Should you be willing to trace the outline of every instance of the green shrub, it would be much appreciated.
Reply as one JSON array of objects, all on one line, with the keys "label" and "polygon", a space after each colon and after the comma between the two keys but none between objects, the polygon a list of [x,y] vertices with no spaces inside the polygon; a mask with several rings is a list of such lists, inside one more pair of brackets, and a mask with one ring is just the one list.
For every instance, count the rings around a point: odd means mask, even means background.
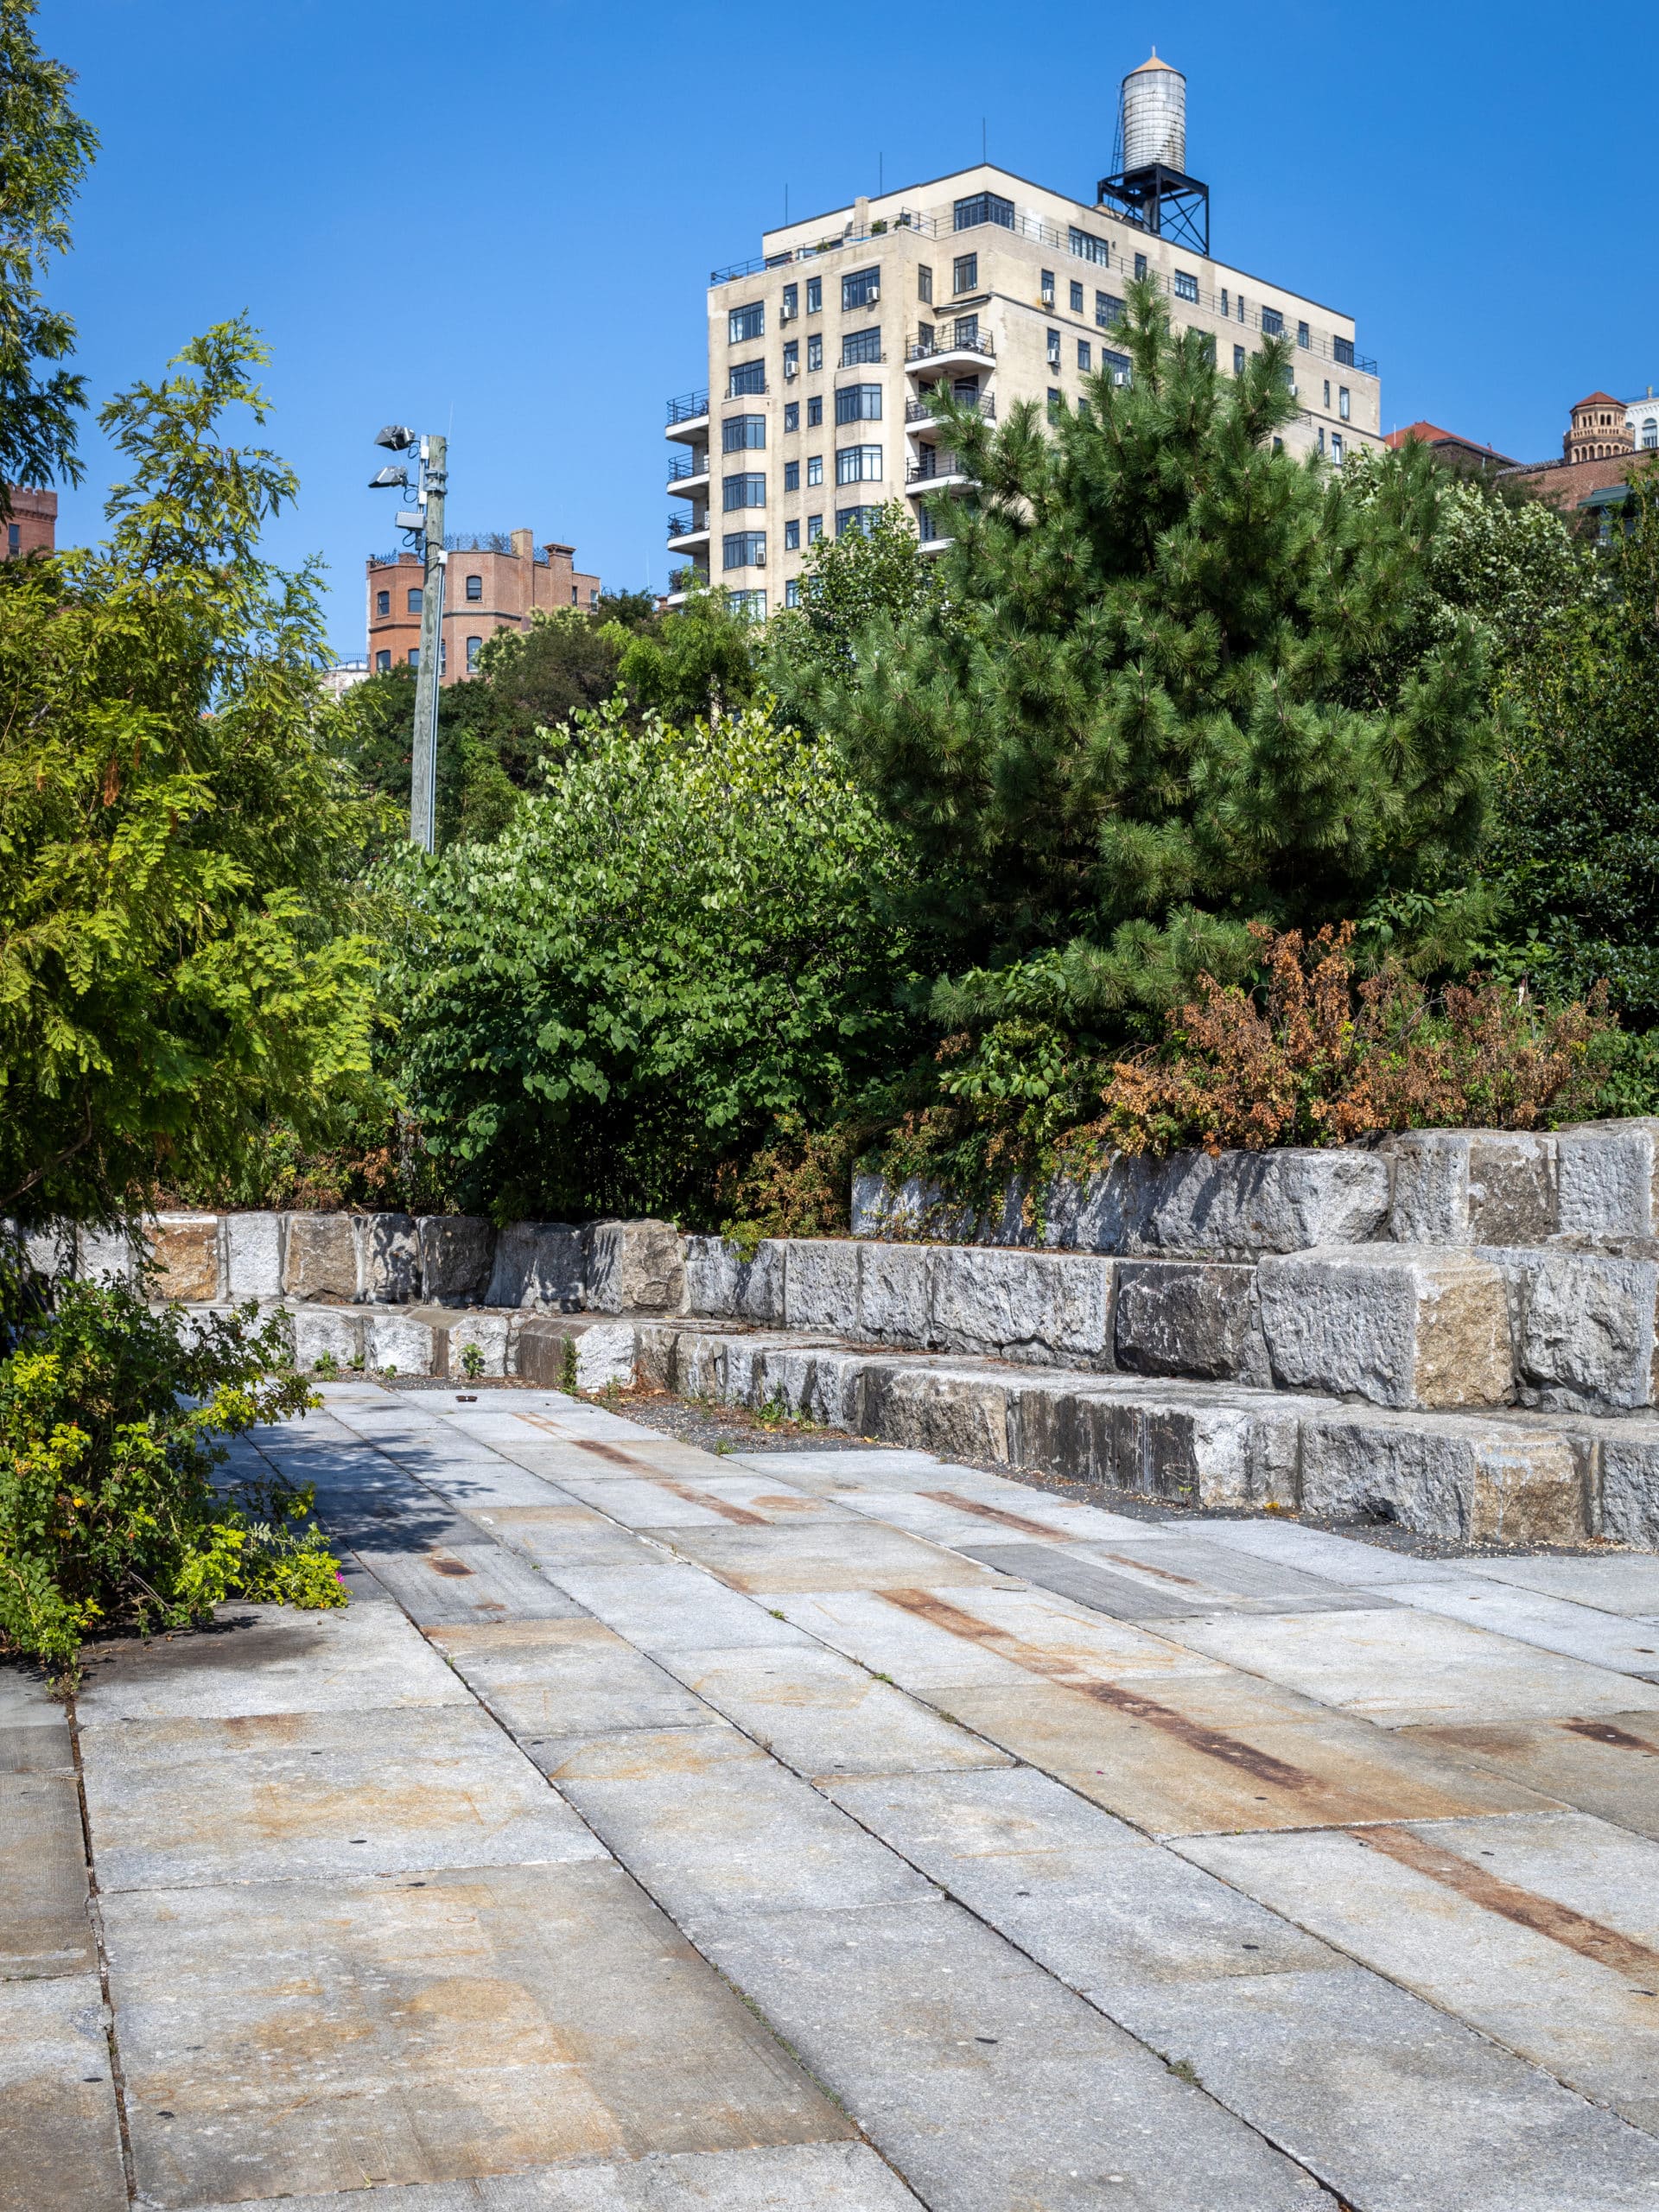
[{"label": "green shrub", "polygon": [[216,1604],[232,1596],[318,1608],[346,1602],[338,1566],[310,1518],[314,1494],[278,1479],[224,1484],[215,1476],[228,1455],[220,1439],[301,1411],[317,1402],[290,1367],[275,1320],[257,1329],[251,1305],[232,1317],[186,1320],[176,1309],[156,1314],[129,1291],[71,1282],[59,1287],[54,1308],[14,1326],[9,1356],[0,1362],[0,1652],[22,1653],[67,1670],[86,1636],[129,1626],[147,1633],[206,1620]]}]

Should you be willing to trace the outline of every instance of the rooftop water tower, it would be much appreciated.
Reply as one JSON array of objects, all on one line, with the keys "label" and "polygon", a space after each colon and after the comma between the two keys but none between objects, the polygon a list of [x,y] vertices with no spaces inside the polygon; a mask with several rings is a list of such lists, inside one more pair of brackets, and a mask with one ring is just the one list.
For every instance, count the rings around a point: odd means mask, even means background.
[{"label": "rooftop water tower", "polygon": [[1122,79],[1114,175],[1100,181],[1098,200],[1152,233],[1164,235],[1207,257],[1209,247],[1208,187],[1185,174],[1185,77],[1158,57],[1154,48],[1151,59]]}]

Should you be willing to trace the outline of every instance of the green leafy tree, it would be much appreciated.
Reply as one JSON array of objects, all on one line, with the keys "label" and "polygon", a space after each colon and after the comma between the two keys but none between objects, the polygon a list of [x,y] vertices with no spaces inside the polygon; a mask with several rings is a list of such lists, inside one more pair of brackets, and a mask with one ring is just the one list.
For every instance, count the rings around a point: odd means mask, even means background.
[{"label": "green leafy tree", "polygon": [[1131,1029],[1182,998],[1198,970],[1234,980],[1254,965],[1249,922],[1306,926],[1355,913],[1383,892],[1439,887],[1478,842],[1497,729],[1481,639],[1466,620],[1397,669],[1389,648],[1419,592],[1446,482],[1419,450],[1395,455],[1365,500],[1350,494],[1341,473],[1274,449],[1294,411],[1294,346],[1270,340],[1236,379],[1221,375],[1203,333],[1172,334],[1164,302],[1145,284],[1134,287],[1118,338],[1134,365],[1128,385],[1092,378],[1084,410],[1012,408],[1001,429],[946,403],[941,415],[979,488],[970,501],[934,503],[955,541],[939,556],[942,601],[899,618],[880,613],[856,632],[852,673],[824,694],[824,719],[857,778],[916,842],[925,911],[951,937],[959,977],[937,998],[942,1016],[985,1020],[1004,1014]]},{"label": "green leafy tree", "polygon": [[620,699],[584,717],[558,742],[543,792],[528,797],[493,844],[454,846],[435,860],[405,850],[391,865],[411,919],[387,974],[409,1101],[435,1154],[453,1166],[462,1201],[512,1215],[669,1211],[709,1218],[720,1162],[750,1149],[778,1114],[823,1116],[867,1073],[903,1047],[903,1020],[894,999],[906,970],[906,944],[884,913],[906,863],[899,844],[824,747],[779,728],[758,708],[680,731],[652,716],[636,728]]},{"label": "green leafy tree", "polygon": [[619,679],[637,708],[677,724],[741,709],[757,696],[756,626],[734,607],[725,590],[696,591],[683,607],[670,611],[654,629],[641,630],[622,646]]},{"label": "green leafy tree", "polygon": [[925,553],[901,502],[894,499],[880,508],[870,525],[837,537],[822,536],[808,548],[800,578],[799,607],[780,611],[767,626],[761,657],[762,673],[786,718],[810,727],[820,718],[817,694],[824,684],[845,681],[855,667],[855,642],[861,632],[878,619],[899,623],[937,612],[944,616],[935,556]]},{"label": "green leafy tree", "polygon": [[312,572],[281,573],[259,551],[261,525],[294,497],[293,473],[267,448],[221,442],[222,417],[238,408],[262,424],[268,406],[251,375],[266,352],[244,321],[218,326],[187,346],[162,383],[137,385],[107,404],[100,420],[130,469],[111,494],[109,543],[47,561],[0,564],[0,1211],[18,1218],[113,1218],[173,1185],[222,1174],[272,1119],[321,1128],[368,1073],[375,948],[353,888],[366,827],[360,802],[325,745],[319,681],[324,636]]},{"label": "green leafy tree", "polygon": [[75,331],[72,320],[45,305],[41,287],[47,263],[68,247],[67,210],[98,146],[94,131],[69,105],[73,73],[41,55],[31,33],[35,0],[0,0],[0,518],[10,512],[8,486],[81,479],[76,454],[76,416],[84,404],[84,378],[66,367],[40,367],[65,361],[73,352]]}]

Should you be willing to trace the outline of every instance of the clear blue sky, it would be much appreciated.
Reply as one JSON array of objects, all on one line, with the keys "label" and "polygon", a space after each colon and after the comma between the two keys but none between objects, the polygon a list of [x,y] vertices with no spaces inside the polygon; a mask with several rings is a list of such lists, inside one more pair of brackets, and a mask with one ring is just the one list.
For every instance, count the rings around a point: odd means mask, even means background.
[{"label": "clear blue sky", "polygon": [[[273,345],[274,442],[299,468],[302,499],[273,539],[283,558],[318,550],[329,563],[336,648],[363,651],[363,556],[393,541],[390,496],[366,492],[374,429],[392,418],[450,430],[453,526],[564,538],[610,584],[664,583],[664,399],[704,379],[702,291],[710,267],[754,253],[764,225],[840,205],[856,193],[936,176],[978,158],[982,116],[992,160],[1084,200],[1110,164],[1117,80],[1155,46],[1189,77],[1189,168],[1210,183],[1217,254],[1357,316],[1361,349],[1380,359],[1385,427],[1426,416],[1528,459],[1556,454],[1570,403],[1598,385],[1625,397],[1659,385],[1659,296],[1649,233],[1656,104],[1634,18],[1586,61],[1580,16],[1538,4],[1063,6],[849,0],[807,7],[487,0],[41,0],[40,41],[80,73],[79,103],[104,140],[53,293],[76,317],[95,398],[160,365],[195,329],[246,308]],[[89,432],[87,484],[64,501],[65,539],[96,535],[111,459]]]}]

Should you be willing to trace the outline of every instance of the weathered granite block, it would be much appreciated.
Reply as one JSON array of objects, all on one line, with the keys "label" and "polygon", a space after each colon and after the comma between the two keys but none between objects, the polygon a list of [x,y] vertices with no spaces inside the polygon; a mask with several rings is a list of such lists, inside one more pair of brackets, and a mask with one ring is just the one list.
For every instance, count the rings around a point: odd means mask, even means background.
[{"label": "weathered granite block", "polygon": [[82,1281],[131,1288],[137,1285],[139,1272],[140,1249],[131,1232],[123,1228],[103,1230],[80,1226],[76,1232],[76,1273]]},{"label": "weathered granite block", "polygon": [[1460,1541],[1501,1541],[1510,1543],[1568,1541],[1582,1535],[1586,1528],[1584,1464],[1572,1440],[1560,1433],[1496,1421],[1487,1427],[1428,1414],[1384,1415],[1357,1412],[1310,1414],[1302,1420],[1301,1471],[1303,1510],[1338,1520],[1395,1520],[1421,1532]]},{"label": "weathered granite block", "polygon": [[1524,1271],[1518,1364],[1527,1402],[1592,1410],[1639,1408],[1654,1402],[1656,1376],[1656,1301],[1659,1297],[1659,1267],[1650,1261],[1555,1249],[1528,1256]]},{"label": "weathered granite block", "polygon": [[1556,1146],[1554,1137],[1533,1132],[1414,1131],[1388,1140],[1382,1149],[1394,1165],[1394,1192],[1388,1226],[1393,1241],[1411,1244],[1516,1246],[1541,1242],[1556,1230],[1558,1205]]},{"label": "weathered granite block", "polygon": [[283,1284],[287,1295],[304,1301],[343,1304],[355,1303],[359,1287],[359,1218],[349,1214],[301,1212],[287,1216]]},{"label": "weathered granite block", "polygon": [[1237,1152],[1179,1154],[1167,1162],[1148,1217],[1132,1249],[1243,1260],[1265,1255],[1366,1243],[1376,1234],[1387,1215],[1390,1192],[1389,1164],[1377,1154],[1356,1150],[1287,1149],[1258,1154]]},{"label": "weathered granite block", "polygon": [[938,1185],[912,1177],[896,1187],[874,1173],[855,1173],[852,1181],[851,1229],[854,1236],[895,1240],[972,1241],[980,1226],[973,1210],[950,1201]]},{"label": "weathered granite block", "polygon": [[1513,1545],[1575,1542],[1587,1534],[1587,1465],[1590,1447],[1562,1434],[1496,1430],[1476,1443],[1471,1527],[1473,1541]]},{"label": "weathered granite block", "polygon": [[515,1344],[518,1373],[546,1388],[558,1389],[572,1386],[582,1391],[601,1390],[611,1384],[630,1388],[636,1378],[636,1332],[632,1321],[594,1319],[543,1313],[522,1324]]},{"label": "weathered granite block", "polygon": [[424,1376],[434,1372],[434,1331],[431,1323],[380,1307],[366,1314],[365,1351],[369,1365],[378,1371],[393,1370],[401,1375]]},{"label": "weathered granite block", "polygon": [[1555,1134],[1559,1173],[1559,1227],[1560,1233],[1591,1237],[1644,1237],[1655,1235],[1659,1216],[1655,1205],[1656,1143],[1659,1121],[1636,1118],[1565,1128]]},{"label": "weathered granite block", "polygon": [[1266,1356],[1254,1323],[1252,1296],[1255,1270],[1248,1264],[1210,1262],[1124,1261],[1118,1263],[1115,1336],[1117,1366],[1135,1372],[1267,1382]]},{"label": "weathered granite block", "polygon": [[690,1236],[683,1240],[685,1310],[693,1315],[752,1319],[764,1323],[780,1324],[784,1321],[784,1287],[786,1247],[782,1240],[762,1240],[749,1260],[742,1259],[736,1246],[719,1236]]},{"label": "weathered granite block", "polygon": [[501,1230],[496,1240],[493,1267],[483,1303],[493,1306],[520,1306],[538,1311],[574,1312],[582,1307],[584,1280],[582,1231],[571,1224],[541,1222],[518,1222]]},{"label": "weathered granite block", "polygon": [[3,1226],[9,1242],[20,1237],[29,1268],[49,1282],[74,1274],[76,1235],[73,1223],[55,1222],[20,1233],[15,1222],[8,1221]]},{"label": "weathered granite block", "polygon": [[1097,1256],[950,1247],[936,1250],[932,1274],[932,1325],[937,1343],[950,1349],[995,1352],[1012,1359],[1100,1366],[1110,1364],[1113,1262]]},{"label": "weathered granite block", "polygon": [[1608,1539],[1649,1550],[1659,1549],[1659,1422],[1624,1421],[1603,1441],[1600,1453],[1599,1534]]},{"label": "weathered granite block", "polygon": [[1098,1172],[1090,1175],[1061,1176],[1052,1180],[1043,1193],[1044,1243],[1048,1249],[1065,1249],[1115,1255],[1144,1249],[1150,1218],[1167,1178],[1166,1164],[1136,1156],[1113,1154]]},{"label": "weathered granite block", "polygon": [[589,1310],[608,1313],[632,1312],[675,1313],[681,1309],[685,1291],[679,1234],[671,1223],[648,1219],[594,1223],[584,1233],[585,1304]]},{"label": "weathered granite block", "polygon": [[496,1233],[490,1221],[472,1216],[420,1217],[416,1222],[422,1297],[447,1305],[482,1303],[490,1281]]},{"label": "weathered granite block", "polygon": [[785,1265],[785,1313],[787,1326],[829,1329],[839,1334],[853,1335],[857,1326],[860,1247],[849,1240],[788,1240]]},{"label": "weathered granite block", "polygon": [[1503,1403],[1513,1391],[1510,1327],[1503,1275],[1497,1268],[1470,1255],[1442,1249],[1380,1244],[1362,1251],[1335,1249],[1264,1258],[1256,1274],[1262,1324],[1275,1381],[1280,1386],[1358,1396],[1397,1408]]},{"label": "weathered granite block", "polygon": [[149,1226],[147,1238],[153,1269],[146,1279],[151,1296],[181,1303],[211,1304],[219,1299],[221,1288],[220,1229],[217,1215],[174,1211],[157,1216]]},{"label": "weathered granite block", "polygon": [[517,1317],[504,1311],[468,1311],[461,1314],[448,1314],[440,1308],[423,1312],[418,1318],[430,1322],[434,1329],[434,1373],[464,1382],[467,1374],[466,1354],[468,1348],[474,1347],[482,1363],[477,1372],[485,1376],[502,1376],[510,1372],[511,1324]]},{"label": "weathered granite block", "polygon": [[247,1212],[226,1215],[224,1224],[226,1293],[232,1300],[275,1300],[282,1296],[285,1217],[274,1212]]},{"label": "weathered granite block", "polygon": [[364,1357],[364,1320],[361,1313],[334,1306],[299,1306],[293,1310],[291,1322],[296,1364],[302,1372],[312,1372],[321,1361],[329,1357],[342,1370],[350,1368]]},{"label": "weathered granite block", "polygon": [[947,1459],[1007,1464],[1007,1385],[1004,1379],[988,1374],[941,1372],[895,1361],[870,1362],[863,1379],[867,1432],[887,1441],[937,1453]]},{"label": "weathered granite block", "polygon": [[421,1295],[421,1255],[417,1224],[411,1216],[387,1212],[359,1216],[360,1295],[370,1303],[392,1305],[410,1303]]},{"label": "weathered granite block", "polygon": [[868,1243],[860,1249],[856,1334],[871,1341],[927,1349],[934,1340],[931,1314],[931,1278],[936,1263],[949,1263],[952,1249],[885,1243]]}]

